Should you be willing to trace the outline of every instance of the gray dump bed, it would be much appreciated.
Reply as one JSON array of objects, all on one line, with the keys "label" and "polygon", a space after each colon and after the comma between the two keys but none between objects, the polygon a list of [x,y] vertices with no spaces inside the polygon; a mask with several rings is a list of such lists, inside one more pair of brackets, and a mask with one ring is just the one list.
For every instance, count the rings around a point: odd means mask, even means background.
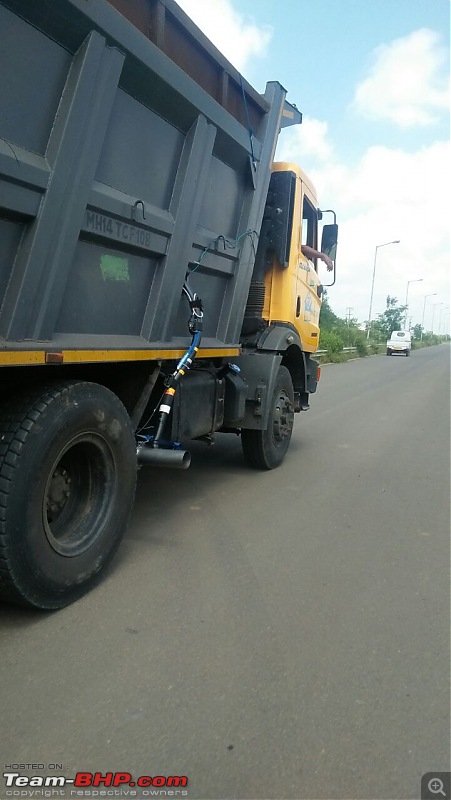
[{"label": "gray dump bed", "polygon": [[221,347],[238,343],[278,131],[281,125],[300,122],[300,114],[285,102],[285,92],[278,83],[268,83],[265,96],[257,95],[171,0],[0,0],[0,71],[0,352],[51,345],[69,348],[172,348],[186,343],[188,308],[181,294],[187,268],[194,270],[189,282],[205,303],[203,346]]}]

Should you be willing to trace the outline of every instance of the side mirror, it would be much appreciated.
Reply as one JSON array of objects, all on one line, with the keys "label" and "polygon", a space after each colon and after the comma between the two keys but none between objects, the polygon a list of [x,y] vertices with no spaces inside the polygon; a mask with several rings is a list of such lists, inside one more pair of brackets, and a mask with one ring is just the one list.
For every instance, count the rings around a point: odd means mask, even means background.
[{"label": "side mirror", "polygon": [[329,212],[333,214],[334,222],[333,224],[324,225],[322,230],[321,251],[327,255],[332,260],[334,265],[333,276],[333,280],[330,284],[325,284],[326,287],[333,286],[336,280],[336,255],[338,236],[338,226],[336,223],[336,217],[335,212],[328,208],[327,212],[321,212],[321,214]]},{"label": "side mirror", "polygon": [[336,260],[336,255],[338,236],[338,224],[330,224],[323,227],[321,245],[321,251],[327,255],[334,261]]}]

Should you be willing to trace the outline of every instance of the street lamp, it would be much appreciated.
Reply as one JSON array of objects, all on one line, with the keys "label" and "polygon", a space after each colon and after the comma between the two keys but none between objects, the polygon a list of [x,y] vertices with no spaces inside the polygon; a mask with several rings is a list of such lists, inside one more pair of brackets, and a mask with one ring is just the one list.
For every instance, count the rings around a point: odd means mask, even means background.
[{"label": "street lamp", "polygon": [[382,244],[376,246],[375,251],[373,270],[371,291],[370,300],[369,312],[368,317],[368,322],[367,339],[369,339],[370,333],[370,328],[372,308],[374,287],[376,267],[377,255],[379,248],[384,247],[388,245],[400,243],[400,240],[394,240],[389,242]]},{"label": "street lamp", "polygon": [[431,294],[425,295],[424,299],[423,312],[422,317],[421,330],[420,341],[422,341],[424,324],[425,312],[426,301],[428,297],[435,296],[437,295],[437,293],[433,293]]},{"label": "street lamp", "polygon": [[439,332],[438,330],[439,335],[441,334],[442,322],[442,314],[445,313],[445,320],[446,318],[446,312],[449,316],[449,306],[443,306],[445,307],[441,309],[439,313]]},{"label": "street lamp", "polygon": [[406,300],[405,303],[406,308],[405,315],[405,322],[404,326],[406,330],[407,328],[407,323],[408,305],[408,301],[409,285],[414,282],[420,282],[424,280],[421,278],[419,279],[413,279],[407,282]]},{"label": "street lamp", "polygon": [[443,305],[443,302],[438,302],[440,303],[435,303],[433,306],[432,325],[432,334],[434,334],[434,324],[435,310],[437,306]]}]

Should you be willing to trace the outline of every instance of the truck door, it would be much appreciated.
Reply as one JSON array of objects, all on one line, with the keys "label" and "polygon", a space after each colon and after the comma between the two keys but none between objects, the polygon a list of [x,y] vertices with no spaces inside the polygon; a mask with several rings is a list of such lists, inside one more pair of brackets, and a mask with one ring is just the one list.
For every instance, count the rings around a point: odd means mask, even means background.
[{"label": "truck door", "polygon": [[319,265],[302,254],[301,246],[305,244],[318,250],[317,237],[318,222],[316,209],[308,195],[305,184],[301,181],[302,187],[302,216],[300,230],[300,239],[298,257],[298,264],[296,280],[297,292],[295,325],[300,335],[305,348],[308,352],[313,352],[318,348],[319,334],[319,318],[321,302],[318,292],[320,281],[317,271]]}]

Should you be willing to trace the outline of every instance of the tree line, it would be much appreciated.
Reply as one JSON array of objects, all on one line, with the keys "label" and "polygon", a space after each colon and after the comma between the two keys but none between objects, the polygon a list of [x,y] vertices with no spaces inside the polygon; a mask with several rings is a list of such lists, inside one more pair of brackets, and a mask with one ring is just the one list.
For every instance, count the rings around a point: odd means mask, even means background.
[{"label": "tree line", "polygon": [[[352,317],[340,318],[332,311],[326,291],[324,292],[320,316],[320,337],[319,348],[327,351],[332,360],[342,360],[344,347],[355,347],[359,355],[363,356],[373,352],[380,352],[390,337],[393,331],[404,329],[407,306],[398,304],[397,297],[386,296],[386,310],[370,323],[370,329],[368,337],[368,323],[362,328],[357,319]],[[438,336],[429,331],[424,330],[421,324],[416,324],[411,330],[413,348],[438,344],[450,337],[444,336]]]}]

